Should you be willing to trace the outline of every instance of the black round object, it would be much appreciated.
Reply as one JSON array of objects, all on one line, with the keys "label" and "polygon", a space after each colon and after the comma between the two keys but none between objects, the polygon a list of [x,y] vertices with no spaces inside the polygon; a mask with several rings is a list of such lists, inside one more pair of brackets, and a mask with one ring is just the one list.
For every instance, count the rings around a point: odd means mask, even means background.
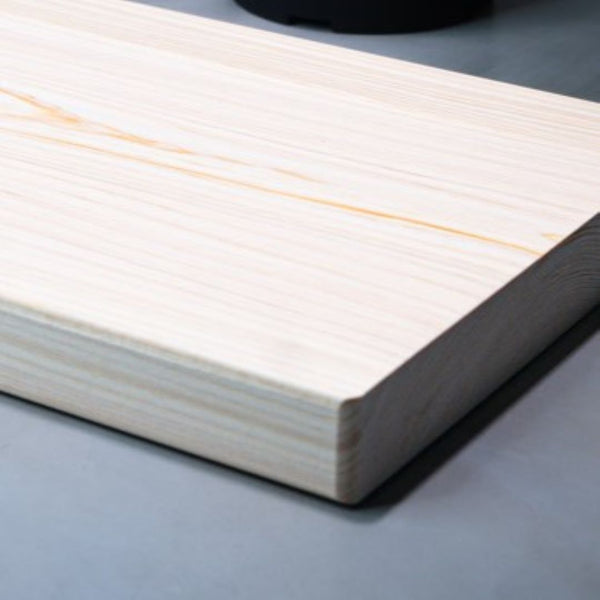
[{"label": "black round object", "polygon": [[339,32],[372,33],[397,32],[429,29],[452,24],[471,17],[485,6],[491,4],[491,0],[236,0],[241,6],[258,15],[282,23],[291,24],[300,22],[323,25]]}]

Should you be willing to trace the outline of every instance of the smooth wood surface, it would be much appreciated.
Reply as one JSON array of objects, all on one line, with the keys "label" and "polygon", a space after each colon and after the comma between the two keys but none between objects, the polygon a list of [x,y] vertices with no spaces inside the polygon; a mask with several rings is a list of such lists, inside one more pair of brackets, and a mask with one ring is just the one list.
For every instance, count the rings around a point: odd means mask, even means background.
[{"label": "smooth wood surface", "polygon": [[361,498],[600,301],[600,106],[590,103],[113,0],[1,0],[0,9],[0,389],[346,502]]}]

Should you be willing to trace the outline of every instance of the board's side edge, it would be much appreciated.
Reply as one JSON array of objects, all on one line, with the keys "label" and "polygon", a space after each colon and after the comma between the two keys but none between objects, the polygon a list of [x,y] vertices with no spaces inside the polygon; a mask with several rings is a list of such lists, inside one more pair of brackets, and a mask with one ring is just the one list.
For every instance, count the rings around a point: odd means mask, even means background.
[{"label": "board's side edge", "polygon": [[338,449],[337,500],[350,504],[359,502],[529,362],[557,338],[600,303],[600,212],[561,243],[358,400],[350,399],[340,406]]},{"label": "board's side edge", "polygon": [[0,391],[212,460],[330,498],[335,498],[336,408],[280,389],[256,386],[184,364],[175,363],[53,324],[0,308]]}]

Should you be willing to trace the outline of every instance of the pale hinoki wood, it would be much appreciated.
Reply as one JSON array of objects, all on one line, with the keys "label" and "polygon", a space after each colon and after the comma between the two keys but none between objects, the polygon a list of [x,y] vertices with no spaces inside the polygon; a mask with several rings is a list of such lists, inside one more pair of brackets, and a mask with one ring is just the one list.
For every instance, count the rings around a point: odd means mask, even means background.
[{"label": "pale hinoki wood", "polygon": [[358,501],[456,421],[600,301],[600,106],[581,101],[113,0],[1,0],[0,17],[0,389],[54,407],[345,502]]}]

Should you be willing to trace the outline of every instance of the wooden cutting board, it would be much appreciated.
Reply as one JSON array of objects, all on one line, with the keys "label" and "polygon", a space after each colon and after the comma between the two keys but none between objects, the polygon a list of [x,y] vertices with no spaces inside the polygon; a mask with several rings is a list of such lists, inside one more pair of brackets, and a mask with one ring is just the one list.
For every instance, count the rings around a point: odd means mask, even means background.
[{"label": "wooden cutting board", "polygon": [[359,501],[600,301],[600,105],[115,0],[1,0],[0,13],[0,389],[10,393],[345,502]]}]

